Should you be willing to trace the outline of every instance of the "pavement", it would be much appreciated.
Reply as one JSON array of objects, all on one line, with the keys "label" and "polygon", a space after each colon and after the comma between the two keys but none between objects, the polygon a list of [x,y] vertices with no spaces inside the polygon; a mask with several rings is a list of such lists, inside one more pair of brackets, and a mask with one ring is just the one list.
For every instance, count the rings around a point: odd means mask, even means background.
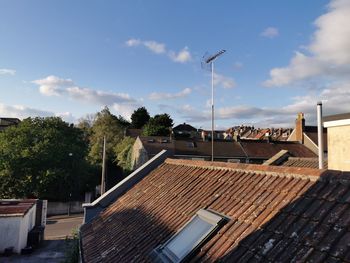
[{"label": "pavement", "polygon": [[52,240],[63,239],[67,237],[71,237],[72,235],[72,231],[77,228],[82,224],[83,220],[83,214],[75,214],[77,215],[65,216],[56,216],[48,217],[47,220],[45,231],[45,240]]},{"label": "pavement", "polygon": [[53,216],[47,218],[47,224],[45,230],[45,239],[41,247],[34,250],[32,254],[26,255],[14,255],[7,257],[0,256],[0,263],[42,263],[46,262],[51,263],[58,263],[62,262],[65,258],[65,251],[67,247],[71,241],[69,239],[72,235],[72,231],[77,228],[82,224],[83,220],[83,214],[76,214],[78,215],[64,216]]}]

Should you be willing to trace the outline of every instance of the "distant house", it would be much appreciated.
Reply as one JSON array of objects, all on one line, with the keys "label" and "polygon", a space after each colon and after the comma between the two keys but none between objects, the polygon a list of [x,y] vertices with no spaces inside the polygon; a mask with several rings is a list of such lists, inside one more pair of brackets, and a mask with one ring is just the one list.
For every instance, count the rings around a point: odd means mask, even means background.
[{"label": "distant house", "polygon": [[192,138],[197,137],[198,131],[197,133],[197,129],[190,125],[185,123],[181,124],[180,124],[174,127],[172,130],[175,138]]},{"label": "distant house", "polygon": [[27,246],[27,241],[37,244],[41,241],[37,239],[43,239],[43,227],[29,237],[29,233],[37,226],[44,226],[46,221],[46,210],[41,209],[43,208],[42,202],[38,203],[38,200],[32,199],[17,200],[11,199],[0,199],[0,253],[4,253],[5,249],[9,249],[12,248],[14,252],[21,253],[21,250]]},{"label": "distant house", "polygon": [[345,114],[340,114],[329,116],[323,118],[324,127],[328,128],[327,129],[328,143],[328,168],[345,171],[350,171],[350,112]]},{"label": "distant house", "polygon": [[17,118],[4,118],[0,117],[0,131],[1,131],[7,128],[7,127],[14,126],[18,125],[20,122],[21,121]]},{"label": "distant house", "polygon": [[[306,168],[285,167],[169,159],[162,163],[156,162],[158,158],[164,158],[163,153],[153,158],[139,170],[130,175],[123,183],[119,184],[86,208],[85,224],[80,228],[82,262],[278,262],[345,262],[349,261],[350,215],[350,173]],[[153,168],[146,170],[152,164]]]},{"label": "distant house", "polygon": [[234,139],[235,140],[243,139],[244,140],[258,140],[279,141],[287,141],[287,140],[289,136],[292,131],[292,129],[288,128],[267,128],[259,129],[261,128],[256,128],[253,126],[245,126],[241,125],[243,126],[237,126],[229,128],[231,129],[226,130],[226,134],[230,134],[230,137]]},{"label": "distant house", "polygon": [[[287,150],[295,157],[317,157],[314,153],[303,145],[298,142],[274,142],[262,141],[242,140],[238,141],[216,140],[214,143],[214,160],[217,161],[229,162],[248,163],[256,163],[260,164],[270,158],[283,149]],[[154,136],[152,137],[138,137],[134,144],[132,152],[132,162],[134,168],[138,168],[147,161],[164,149],[168,151],[172,158],[198,160],[211,160],[211,141],[193,140],[173,140],[168,137],[160,137]]]},{"label": "distant house", "polygon": [[[316,154],[318,155],[318,143],[317,126],[306,126],[305,123],[304,114],[302,113],[298,113],[297,118],[295,122],[295,127],[288,139],[288,141],[297,141],[303,144],[304,145]],[[327,143],[327,131],[325,128],[323,131],[323,139],[324,151],[327,155],[328,148]]]}]

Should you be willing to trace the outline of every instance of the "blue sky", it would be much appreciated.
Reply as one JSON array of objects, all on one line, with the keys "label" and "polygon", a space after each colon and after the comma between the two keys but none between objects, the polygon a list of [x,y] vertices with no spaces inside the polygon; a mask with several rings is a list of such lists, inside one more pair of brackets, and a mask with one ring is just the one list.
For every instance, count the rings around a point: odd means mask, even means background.
[{"label": "blue sky", "polygon": [[216,126],[222,128],[243,124],[252,124],[263,127],[278,126],[293,126],[297,111],[305,112],[308,123],[314,123],[316,102],[322,99],[325,114],[341,113],[350,111],[350,87],[349,83],[350,63],[350,29],[343,25],[350,24],[350,5],[348,0],[278,1],[83,1],[12,1],[1,0],[0,8],[0,116],[20,117],[57,115],[72,123],[88,114],[97,112],[106,104],[114,114],[128,117],[136,107],[144,106],[153,114],[168,112],[177,123],[189,122],[196,127],[210,128],[210,72],[201,68],[201,59],[206,52],[213,53],[221,49],[227,49],[226,53],[215,62],[215,92]]}]

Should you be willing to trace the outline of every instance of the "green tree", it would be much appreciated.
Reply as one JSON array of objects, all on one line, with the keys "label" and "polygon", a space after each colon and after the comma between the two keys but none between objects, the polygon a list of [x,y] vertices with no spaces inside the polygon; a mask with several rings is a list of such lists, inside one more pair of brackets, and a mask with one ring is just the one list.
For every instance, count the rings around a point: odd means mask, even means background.
[{"label": "green tree", "polygon": [[109,111],[108,107],[106,107],[100,112],[98,112],[91,128],[90,143],[90,147],[89,158],[93,164],[101,164],[102,160],[103,142],[103,138],[106,137],[106,155],[108,160],[115,160],[114,150],[113,149],[117,144],[121,142],[124,136],[125,127],[125,123],[118,118]]},{"label": "green tree", "polygon": [[167,136],[170,134],[171,128],[173,125],[173,121],[169,115],[165,113],[163,114],[153,116],[155,117],[150,118],[149,122],[144,126],[143,131],[143,135],[148,136]]},{"label": "green tree", "polygon": [[11,127],[0,133],[0,198],[7,198],[36,197],[54,200],[68,200],[70,193],[73,197],[77,197],[83,192],[92,188],[91,181],[92,174],[89,165],[86,160],[88,148],[81,130],[63,121],[57,117],[50,117],[46,118],[28,118],[24,120],[16,127]]},{"label": "green tree", "polygon": [[150,116],[146,108],[144,107],[140,107],[133,112],[131,116],[131,124],[133,128],[141,129],[150,119]]},{"label": "green tree", "polygon": [[116,161],[118,165],[122,167],[125,172],[128,173],[132,170],[132,148],[134,144],[135,140],[136,139],[126,136],[120,143],[116,145],[114,149],[116,157]]}]

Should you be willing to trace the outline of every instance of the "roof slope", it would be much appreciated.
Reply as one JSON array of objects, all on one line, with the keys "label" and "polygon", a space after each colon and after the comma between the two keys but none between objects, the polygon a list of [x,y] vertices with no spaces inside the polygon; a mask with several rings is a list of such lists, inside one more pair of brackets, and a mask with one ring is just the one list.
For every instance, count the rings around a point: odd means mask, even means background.
[{"label": "roof slope", "polygon": [[[186,155],[207,156],[211,156],[211,142],[203,141],[193,141],[175,140],[175,155]],[[246,157],[246,155],[240,146],[238,142],[232,141],[215,141],[214,146],[214,150],[215,158],[225,158]]]},{"label": "roof slope", "polygon": [[[318,146],[318,130],[317,126],[305,126],[304,133],[311,139],[314,144]],[[327,129],[325,128],[323,128],[323,143],[324,151],[328,151],[328,146],[327,133]]]},{"label": "roof slope", "polygon": [[[313,168],[318,169],[319,163],[317,162],[319,162],[318,158],[304,158],[292,157],[288,157],[285,161],[280,164],[280,165],[284,166],[295,167],[302,167]],[[324,168],[328,168],[328,164],[326,160],[323,163]]]},{"label": "roof slope", "polygon": [[247,154],[249,158],[261,158],[268,159],[270,158],[282,150],[287,150],[292,156],[299,157],[313,157],[317,156],[313,152],[303,145],[297,142],[274,142],[272,143],[260,141],[240,141],[241,144]]},{"label": "roof slope", "polygon": [[232,218],[212,239],[207,242],[191,261],[195,262],[202,261],[213,262],[219,260],[226,262],[269,261],[294,262],[329,262],[350,260],[349,246],[350,242],[350,174],[331,171],[302,168],[236,164],[168,159],[166,162],[152,172],[101,213],[97,218],[81,227],[83,254],[86,262],[149,262],[148,254],[156,247],[166,241],[187,222],[200,208],[211,209]]}]

